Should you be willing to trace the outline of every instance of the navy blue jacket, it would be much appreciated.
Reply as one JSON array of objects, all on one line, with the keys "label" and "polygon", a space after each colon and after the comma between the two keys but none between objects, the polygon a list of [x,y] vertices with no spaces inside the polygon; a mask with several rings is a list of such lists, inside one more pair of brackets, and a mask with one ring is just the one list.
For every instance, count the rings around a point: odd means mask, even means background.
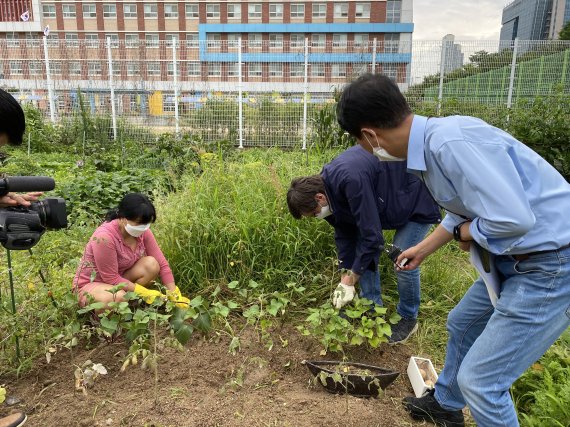
[{"label": "navy blue jacket", "polygon": [[407,162],[403,161],[387,162],[379,161],[376,157],[357,145],[346,150],[323,168],[321,175],[324,181],[328,203],[333,214],[325,219],[335,228],[335,239],[341,269],[349,269],[361,275],[367,269],[375,271],[378,267],[379,256],[384,244],[382,229],[399,229],[410,221],[431,224],[441,222],[440,209],[435,203],[419,178],[407,172]]}]

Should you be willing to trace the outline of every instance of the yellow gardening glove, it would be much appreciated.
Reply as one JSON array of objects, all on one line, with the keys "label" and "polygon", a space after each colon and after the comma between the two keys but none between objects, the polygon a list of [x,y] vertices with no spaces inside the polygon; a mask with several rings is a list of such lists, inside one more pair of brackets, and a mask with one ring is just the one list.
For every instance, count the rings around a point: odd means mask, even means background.
[{"label": "yellow gardening glove", "polygon": [[152,290],[145,287],[136,283],[135,284],[134,292],[140,297],[148,304],[152,304],[156,298],[166,299],[165,295],[160,292],[156,290]]},{"label": "yellow gardening glove", "polygon": [[182,296],[181,292],[177,286],[174,287],[176,288],[172,291],[167,291],[167,296],[170,301],[175,302],[175,305],[180,308],[188,308],[190,303],[190,299],[186,297]]}]

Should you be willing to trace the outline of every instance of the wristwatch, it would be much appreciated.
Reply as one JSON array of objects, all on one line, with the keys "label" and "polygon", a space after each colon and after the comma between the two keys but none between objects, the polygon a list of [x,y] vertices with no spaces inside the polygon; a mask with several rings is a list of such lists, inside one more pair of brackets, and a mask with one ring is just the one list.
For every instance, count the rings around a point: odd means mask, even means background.
[{"label": "wristwatch", "polygon": [[461,227],[466,223],[471,222],[470,220],[466,220],[456,225],[453,229],[453,236],[454,240],[461,242],[467,242],[470,240],[463,240],[461,237]]}]

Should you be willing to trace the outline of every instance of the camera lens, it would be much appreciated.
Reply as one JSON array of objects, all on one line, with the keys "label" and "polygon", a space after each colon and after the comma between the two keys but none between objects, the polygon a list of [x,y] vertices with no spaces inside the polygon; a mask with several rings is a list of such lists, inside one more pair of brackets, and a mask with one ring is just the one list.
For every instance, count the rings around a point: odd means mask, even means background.
[{"label": "camera lens", "polygon": [[31,203],[30,209],[37,213],[43,226],[49,229],[61,229],[67,227],[67,217],[65,201],[63,198],[49,198]]}]

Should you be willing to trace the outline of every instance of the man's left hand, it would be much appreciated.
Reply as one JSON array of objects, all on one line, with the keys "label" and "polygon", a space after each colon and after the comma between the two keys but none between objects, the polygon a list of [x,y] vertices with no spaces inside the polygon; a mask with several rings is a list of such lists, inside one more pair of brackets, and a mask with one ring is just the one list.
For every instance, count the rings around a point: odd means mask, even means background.
[{"label": "man's left hand", "polygon": [[20,206],[29,207],[32,201],[36,201],[44,192],[31,192],[29,193],[23,194],[9,193],[4,196],[0,197],[0,207]]}]

